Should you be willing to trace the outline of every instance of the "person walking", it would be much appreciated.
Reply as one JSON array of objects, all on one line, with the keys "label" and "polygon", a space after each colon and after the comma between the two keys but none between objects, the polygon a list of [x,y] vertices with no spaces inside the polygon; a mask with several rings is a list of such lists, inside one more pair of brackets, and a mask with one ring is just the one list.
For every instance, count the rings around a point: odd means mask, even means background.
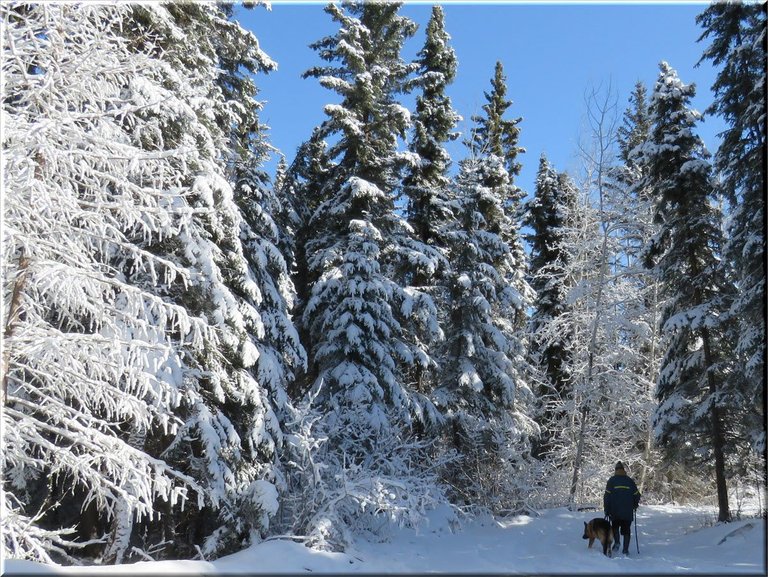
[{"label": "person walking", "polygon": [[607,483],[604,495],[604,514],[610,520],[614,538],[614,551],[619,549],[619,532],[623,538],[623,554],[628,556],[631,533],[630,529],[633,518],[633,514],[639,505],[640,499],[640,493],[634,480],[627,474],[623,464],[620,460],[616,465],[614,475],[610,477]]}]

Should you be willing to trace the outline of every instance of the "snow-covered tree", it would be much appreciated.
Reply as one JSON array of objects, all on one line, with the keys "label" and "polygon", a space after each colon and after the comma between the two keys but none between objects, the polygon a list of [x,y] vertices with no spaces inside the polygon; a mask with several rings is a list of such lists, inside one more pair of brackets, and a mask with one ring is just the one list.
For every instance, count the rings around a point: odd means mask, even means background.
[{"label": "snow-covered tree", "polygon": [[[527,273],[527,256],[523,246],[520,230],[520,222],[523,216],[522,200],[526,195],[514,182],[514,178],[519,175],[521,168],[518,155],[526,151],[519,143],[521,117],[510,120],[504,117],[513,102],[507,98],[507,79],[501,62],[497,60],[491,82],[491,91],[483,93],[487,102],[483,105],[483,114],[473,116],[471,120],[475,123],[470,136],[465,143],[474,157],[500,158],[508,179],[505,183],[493,182],[494,176],[486,184],[493,187],[502,200],[505,211],[508,217],[501,232],[501,238],[509,247],[516,266],[509,271],[507,282],[530,302],[530,288],[525,277]],[[526,307],[524,305],[511,321],[515,331],[520,331],[524,326],[527,319]]]},{"label": "snow-covered tree", "polygon": [[421,93],[416,99],[416,110],[413,116],[413,136],[409,144],[409,149],[418,156],[418,161],[413,164],[404,180],[403,188],[408,200],[408,217],[418,239],[425,243],[435,243],[435,235],[452,216],[450,208],[447,204],[450,184],[449,171],[451,159],[444,145],[460,136],[454,129],[461,118],[452,108],[450,97],[445,92],[454,79],[458,65],[454,50],[449,46],[450,37],[445,30],[443,7],[434,6],[426,31],[425,43],[416,61],[419,67],[416,78],[409,83],[410,87],[420,88]]},{"label": "snow-covered tree", "polygon": [[[567,269],[569,257],[566,245],[567,219],[577,201],[577,189],[567,175],[558,173],[543,153],[540,158],[533,198],[527,202],[524,222],[532,231],[526,238],[530,248],[529,283],[536,293],[528,329],[530,342],[529,357],[531,364],[538,368],[540,376],[536,394],[542,400],[552,395],[565,397],[570,379],[568,372],[570,349],[569,335],[554,320],[566,312],[569,279]],[[548,443],[549,427],[544,427],[536,453],[545,453],[551,448]],[[543,402],[544,409],[539,418],[540,422],[552,422],[557,419],[551,413],[553,406]]]},{"label": "snow-covered tree", "polygon": [[745,411],[743,416],[745,431],[757,453],[765,452],[765,414],[762,400],[765,378],[765,308],[766,298],[765,213],[766,103],[764,86],[766,82],[766,14],[763,6],[756,2],[716,2],[697,17],[697,22],[705,29],[700,40],[707,38],[712,42],[701,57],[721,67],[713,88],[715,101],[706,112],[721,116],[729,127],[721,134],[722,142],[714,158],[715,167],[721,174],[723,190],[732,205],[724,254],[734,266],[738,290],[728,312],[736,319],[736,350],[744,359],[743,366],[738,369],[744,381]]},{"label": "snow-covered tree", "polygon": [[[450,204],[452,192],[449,171],[452,161],[444,145],[460,136],[454,129],[461,118],[453,109],[446,91],[455,78],[457,63],[455,53],[449,44],[450,38],[445,29],[444,14],[441,6],[434,6],[426,30],[426,39],[415,63],[418,67],[416,75],[406,86],[410,89],[418,89],[421,93],[417,96],[409,149],[416,156],[408,167],[401,187],[407,199],[406,214],[416,240],[432,247],[439,258],[437,267],[430,261],[424,267],[422,259],[415,261],[402,272],[402,282],[426,292],[434,299],[441,321],[445,323],[445,276],[450,265],[447,256],[446,241],[440,234],[454,217]],[[418,391],[427,393],[435,387],[435,374],[426,372],[416,365],[411,377]]]},{"label": "snow-covered tree", "polygon": [[[252,81],[241,71],[266,71],[275,66],[259,49],[257,39],[228,20],[226,11],[208,2],[134,8],[133,21],[141,25],[129,29],[138,43],[154,37],[151,48],[168,66],[164,82],[176,88],[188,106],[187,117],[167,118],[164,109],[147,111],[148,118],[158,126],[159,146],[171,146],[176,140],[199,152],[199,158],[180,167],[179,185],[188,187],[187,201],[200,212],[200,240],[179,236],[180,245],[156,247],[200,271],[200,280],[193,291],[172,292],[167,296],[216,327],[221,339],[205,348],[205,353],[187,360],[205,400],[184,412],[185,429],[167,454],[205,481],[212,499],[199,518],[187,511],[168,516],[164,532],[188,531],[188,543],[203,542],[203,555],[218,554],[264,534],[276,506],[274,491],[281,475],[276,452],[282,441],[280,415],[289,410],[285,388],[302,355],[286,309],[292,297],[284,264],[274,245],[274,226],[270,214],[271,208],[259,167],[265,150]],[[207,246],[198,250],[191,247],[204,240]],[[178,38],[195,38],[193,43],[178,42]]]},{"label": "snow-covered tree", "polygon": [[[329,177],[333,164],[327,153],[327,144],[321,134],[319,129],[315,129],[310,138],[298,147],[295,157],[279,182],[275,182],[277,196],[281,199],[283,211],[280,217],[286,228],[295,231],[282,252],[289,261],[294,285],[297,293],[297,311],[302,311],[308,300],[311,289],[311,283],[306,249],[308,241],[314,234],[309,220],[323,200],[323,186]],[[300,314],[296,320],[303,343],[309,343],[308,329],[303,325]],[[294,397],[301,398],[300,391],[309,388],[304,377],[295,382],[296,392]]]},{"label": "snow-covered tree", "polygon": [[[578,188],[566,174],[556,179],[554,171],[545,164],[540,171],[540,198],[534,199],[528,215],[532,226],[549,232],[544,238],[531,237],[533,261],[537,265],[546,254],[551,262],[537,267],[533,282],[540,283],[544,299],[541,308],[534,313],[532,326],[535,330],[534,359],[542,345],[563,344],[567,357],[555,357],[568,380],[550,388],[544,398],[542,421],[547,441],[545,462],[553,469],[546,480],[551,493],[561,503],[599,499],[604,487],[601,482],[605,465],[604,447],[609,444],[612,452],[636,470],[648,461],[648,434],[653,403],[653,374],[648,374],[648,358],[642,346],[652,337],[643,285],[633,253],[638,247],[628,240],[639,236],[635,221],[644,217],[635,211],[642,203],[633,201],[634,171],[624,165],[615,166],[617,152],[620,159],[630,138],[643,142],[643,119],[634,120],[639,110],[633,107],[625,118],[624,131],[616,131],[615,107],[610,92],[603,98],[596,91],[589,96],[587,115],[590,121],[589,145],[582,146],[583,182]],[[553,215],[541,209],[553,204],[552,191],[562,192],[563,200]],[[566,470],[572,473],[567,497],[563,492]],[[558,225],[548,231],[547,220]],[[545,314],[554,307],[556,315]]]},{"label": "snow-covered tree", "polygon": [[652,124],[650,140],[642,149],[642,158],[649,172],[644,184],[653,196],[655,204],[655,218],[661,229],[648,246],[648,263],[657,274],[667,299],[661,323],[670,340],[661,365],[657,391],[659,405],[655,418],[656,433],[660,441],[680,459],[698,458],[705,462],[713,461],[720,521],[730,520],[726,479],[725,452],[730,443],[728,420],[730,413],[745,402],[736,382],[728,380],[733,370],[733,349],[729,344],[727,320],[720,316],[724,301],[734,293],[721,263],[722,223],[707,151],[694,129],[701,116],[688,106],[696,88],[681,82],[676,73],[666,62],[662,62],[650,105]]},{"label": "snow-covered tree", "polygon": [[[308,479],[318,493],[310,528],[334,545],[344,540],[344,528],[363,515],[372,501],[374,511],[400,515],[419,494],[431,490],[426,484],[408,494],[399,479],[413,474],[403,463],[416,454],[417,442],[408,449],[410,431],[416,422],[426,426],[440,418],[426,397],[412,390],[402,376],[411,365],[432,366],[425,339],[439,337],[434,305],[426,295],[397,283],[397,273],[408,266],[436,267],[436,255],[412,238],[412,229],[395,210],[394,201],[406,155],[398,152],[398,141],[405,138],[411,114],[396,100],[413,68],[399,56],[403,42],[415,32],[415,23],[398,14],[398,3],[347,3],[328,5],[325,10],[340,25],[337,33],[312,44],[328,65],[314,68],[305,73],[341,96],[341,103],[324,107],[328,117],[318,130],[319,138],[334,137],[326,154],[334,162],[320,192],[321,203],[308,219],[312,235],[305,246],[310,290],[302,315],[307,334],[312,386],[307,398],[319,417],[314,429],[325,441],[318,450],[326,467],[319,478]],[[393,455],[400,450],[405,456],[395,459]],[[393,499],[380,499],[389,493]]]},{"label": "snow-covered tree", "polygon": [[[21,502],[27,510],[50,499],[64,504],[40,518],[41,526],[63,527],[78,516],[71,507],[84,509],[81,532],[85,537],[106,535],[103,560],[118,561],[135,545],[167,554],[191,554],[197,544],[207,556],[238,546],[265,531],[277,505],[275,487],[279,474],[275,450],[283,438],[277,411],[285,407],[285,356],[277,359],[268,355],[291,328],[285,305],[290,292],[263,243],[247,257],[240,234],[250,228],[235,200],[231,178],[234,160],[248,155],[233,149],[233,132],[248,115],[241,115],[233,91],[222,90],[223,55],[227,39],[242,44],[244,59],[262,57],[254,38],[226,20],[226,14],[209,3],[142,6],[62,6],[18,7],[8,12],[15,25],[6,49],[16,96],[3,113],[9,116],[8,148],[32,160],[35,167],[13,166],[6,178],[23,180],[14,199],[28,204],[27,192],[36,190],[39,205],[54,213],[56,230],[26,230],[31,224],[54,225],[21,212],[8,212],[8,262],[41,268],[42,288],[27,271],[7,288],[8,306],[19,319],[33,318],[51,343],[51,355],[29,359],[23,345],[8,347],[7,384],[18,418],[40,419],[62,436],[69,427],[89,427],[98,438],[81,440],[87,447],[32,436],[36,426],[16,427],[30,435],[16,440],[19,454],[58,450],[62,457],[45,458],[54,465],[54,486],[39,485]],[[28,368],[24,363],[61,362],[66,348],[74,349],[73,373]],[[198,508],[185,506],[183,489],[173,487],[168,471],[196,487]],[[43,391],[48,395],[42,405],[57,406],[57,418],[24,406]],[[141,484],[126,473],[125,463],[133,474],[144,476]],[[61,238],[56,250],[44,247]],[[249,241],[266,234],[263,226]],[[11,332],[22,335],[23,321]],[[87,385],[90,393],[72,392]],[[74,480],[73,493],[63,491]],[[58,423],[66,414],[72,422]]]},{"label": "snow-covered tree", "polygon": [[490,176],[485,171],[494,171],[493,177],[507,176],[498,156],[480,161],[473,159],[463,161],[457,184],[457,222],[446,236],[450,242],[452,266],[448,282],[450,297],[440,383],[432,396],[446,419],[447,445],[457,453],[456,459],[450,463],[445,474],[454,501],[463,505],[484,505],[498,510],[518,506],[522,495],[507,491],[516,481],[510,473],[517,467],[523,468],[530,450],[529,439],[538,429],[526,414],[530,391],[521,376],[520,352],[508,336],[510,320],[515,317],[526,298],[506,283],[507,273],[518,265],[499,233],[506,215],[501,200],[487,184]]},{"label": "snow-covered tree", "polygon": [[[183,148],[153,149],[137,144],[135,135],[155,130],[139,113],[167,98],[169,108],[185,113],[185,105],[155,80],[165,73],[162,63],[145,53],[137,53],[113,31],[128,17],[129,8],[38,4],[3,7],[3,71],[6,93],[3,109],[4,182],[3,247],[4,308],[3,515],[4,556],[65,560],[100,534],[89,520],[98,515],[117,528],[123,516],[156,519],[158,501],[175,508],[191,497],[202,507],[207,489],[189,474],[146,449],[143,442],[149,435],[176,435],[184,426],[177,413],[181,404],[201,401],[183,368],[185,353],[201,353],[205,342],[216,339],[211,327],[176,304],[130,281],[130,276],[146,275],[159,290],[195,283],[193,270],[145,249],[148,239],[166,243],[194,226],[194,210],[186,204],[176,181],[173,157],[186,160],[193,154]],[[67,530],[82,518],[78,542],[74,544]]]},{"label": "snow-covered tree", "polygon": [[519,242],[516,203],[519,190],[513,183],[513,175],[519,168],[514,160],[518,151],[516,121],[510,122],[501,117],[510,104],[505,98],[506,86],[501,65],[497,64],[484,116],[474,118],[477,125],[468,143],[470,157],[462,162],[455,187],[454,218],[440,235],[446,239],[452,265],[447,281],[449,311],[445,324],[446,335],[439,386],[434,392],[435,402],[447,419],[447,445],[457,453],[457,459],[446,469],[445,476],[454,500],[466,504],[487,506],[496,510],[521,508],[523,477],[528,466],[531,440],[539,431],[528,415],[531,396],[525,377],[525,341],[521,331],[534,293],[525,279],[526,262],[522,247],[508,241]]},{"label": "snow-covered tree", "polygon": [[646,480],[650,480],[649,491],[661,490],[663,485],[659,482],[664,474],[666,465],[660,461],[660,453],[655,447],[651,414],[648,401],[653,398],[663,349],[665,345],[659,321],[663,305],[659,281],[643,264],[643,250],[659,230],[653,219],[653,200],[644,183],[649,171],[642,158],[642,147],[650,138],[651,123],[645,85],[638,81],[629,99],[630,105],[625,111],[622,124],[617,131],[618,165],[610,169],[608,182],[609,202],[615,214],[621,215],[617,222],[619,249],[618,263],[628,290],[628,298],[622,303],[622,312],[633,331],[622,331],[628,350],[635,352],[626,358],[625,370],[633,372],[645,385],[639,396],[647,402],[637,405],[637,412],[646,419],[645,426],[635,432],[636,436],[643,439],[643,454],[634,458],[636,465],[640,465],[640,471],[636,478],[641,492],[645,491]]}]

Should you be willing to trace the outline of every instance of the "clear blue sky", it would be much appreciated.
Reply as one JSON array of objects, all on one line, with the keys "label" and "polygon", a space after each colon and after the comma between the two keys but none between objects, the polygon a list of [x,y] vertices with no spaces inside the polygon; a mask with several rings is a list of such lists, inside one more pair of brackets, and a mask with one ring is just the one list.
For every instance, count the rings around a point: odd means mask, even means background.
[{"label": "clear blue sky", "polygon": [[[585,92],[610,83],[617,96],[621,114],[638,79],[646,83],[650,97],[658,72],[658,62],[666,59],[685,83],[696,83],[698,93],[692,104],[702,113],[712,102],[711,88],[716,72],[707,61],[696,67],[707,41],[697,42],[701,32],[694,18],[706,8],[707,3],[494,3],[443,3],[446,27],[459,62],[457,77],[449,92],[455,109],[466,119],[459,128],[465,134],[471,127],[470,116],[481,111],[497,59],[503,63],[507,78],[508,98],[514,101],[507,114],[509,118],[522,116],[520,143],[527,151],[521,158],[523,169],[516,183],[532,194],[540,155],[543,151],[558,170],[577,171],[577,143],[584,132]],[[338,27],[323,10],[325,3],[272,3],[272,10],[238,8],[236,18],[259,38],[262,49],[278,64],[278,71],[258,76],[259,100],[266,101],[261,120],[271,127],[270,140],[291,162],[297,147],[324,118],[323,105],[338,101],[335,94],[319,86],[317,79],[301,79],[302,72],[323,62],[307,45],[336,31]],[[403,56],[411,60],[421,48],[432,3],[406,2],[400,12],[420,24],[416,35],[406,43]],[[708,117],[698,130],[711,153],[718,145],[716,134],[724,129],[721,119]],[[465,155],[463,145],[458,142],[449,147],[455,166]],[[267,166],[273,172],[275,161]]]}]

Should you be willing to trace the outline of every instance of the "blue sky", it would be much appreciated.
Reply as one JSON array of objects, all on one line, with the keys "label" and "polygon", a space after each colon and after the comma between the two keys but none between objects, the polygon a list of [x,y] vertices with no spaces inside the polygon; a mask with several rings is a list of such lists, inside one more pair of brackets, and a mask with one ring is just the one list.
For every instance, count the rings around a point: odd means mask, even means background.
[{"label": "blue sky", "polygon": [[[658,62],[665,60],[676,69],[683,82],[697,84],[697,95],[692,104],[701,112],[712,103],[711,89],[716,73],[707,60],[696,67],[705,46],[694,18],[706,8],[707,3],[540,3],[499,2],[493,3],[443,3],[446,27],[459,62],[457,77],[449,92],[455,109],[466,119],[458,129],[465,133],[471,128],[470,116],[481,111],[497,59],[503,63],[507,78],[508,98],[514,101],[507,114],[508,118],[522,117],[520,143],[527,151],[520,159],[524,167],[516,184],[532,194],[540,155],[543,151],[558,170],[578,171],[578,141],[585,132],[585,94],[592,89],[611,86],[617,97],[620,115],[627,108],[629,95],[638,80],[644,81],[650,94],[658,74]],[[302,72],[323,62],[307,45],[338,30],[335,24],[323,10],[325,3],[272,3],[271,12],[261,8],[237,10],[236,18],[259,38],[261,46],[278,64],[278,71],[258,76],[259,99],[266,102],[261,119],[271,127],[270,140],[291,162],[297,147],[324,118],[323,105],[338,101],[335,94],[321,87],[315,79],[301,79]],[[402,56],[411,60],[421,48],[432,3],[407,1],[400,12],[420,24],[417,34],[407,42]],[[724,129],[719,117],[707,118],[698,131],[712,153],[718,145],[716,134]],[[465,156],[463,145],[458,142],[449,147],[455,165]],[[411,100],[404,98],[403,102],[410,107]],[[267,166],[272,173],[274,161]]]}]

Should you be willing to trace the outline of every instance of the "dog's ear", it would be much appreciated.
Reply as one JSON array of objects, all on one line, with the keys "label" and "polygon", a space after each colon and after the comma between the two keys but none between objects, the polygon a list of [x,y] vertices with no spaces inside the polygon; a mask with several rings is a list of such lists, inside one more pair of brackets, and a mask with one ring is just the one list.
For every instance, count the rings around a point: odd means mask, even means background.
[{"label": "dog's ear", "polygon": [[587,522],[584,522],[585,529],[586,531],[587,523]]}]

